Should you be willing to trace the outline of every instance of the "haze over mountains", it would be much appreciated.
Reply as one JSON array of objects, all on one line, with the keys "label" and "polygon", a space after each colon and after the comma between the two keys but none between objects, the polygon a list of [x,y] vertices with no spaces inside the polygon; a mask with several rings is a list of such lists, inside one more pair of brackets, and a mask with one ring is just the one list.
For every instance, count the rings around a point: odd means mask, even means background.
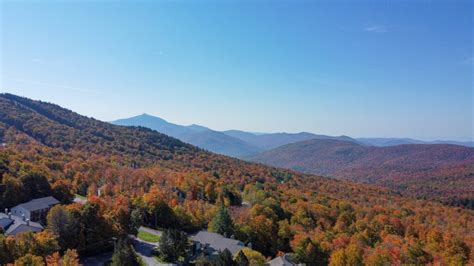
[{"label": "haze over mountains", "polygon": [[112,121],[112,124],[128,126],[141,126],[149,128],[176,138],[204,149],[217,153],[240,158],[245,158],[276,147],[290,143],[312,139],[338,139],[356,141],[346,136],[334,137],[314,134],[305,132],[297,133],[269,133],[259,134],[235,130],[223,131],[223,132],[210,129],[206,127],[198,125],[194,125],[184,126],[171,123],[161,118],[145,114],[134,117]]},{"label": "haze over mountains", "polygon": [[370,183],[389,188],[404,194],[417,197],[437,199],[449,204],[466,206],[474,209],[474,150],[472,142],[441,141],[428,142],[406,138],[353,138],[346,136],[335,136],[318,135],[306,132],[296,133],[254,133],[236,130],[216,131],[203,126],[196,125],[184,126],[170,123],[160,118],[144,114],[135,117],[113,121],[114,124],[129,126],[144,126],[213,152],[273,166],[286,168],[306,173],[329,176],[365,183]]},{"label": "haze over mountains", "polygon": [[357,138],[358,142],[366,145],[382,147],[394,146],[398,145],[411,144],[448,144],[464,146],[469,147],[474,147],[474,141],[463,141],[443,140],[425,141],[409,138]]},{"label": "haze over mountains", "polygon": [[145,114],[144,114],[130,118],[113,121],[112,123],[117,125],[132,126],[141,126],[146,127],[176,138],[204,149],[218,153],[235,157],[239,157],[257,153],[261,151],[259,148],[254,146],[239,139],[225,134],[221,132],[215,131],[205,127],[197,125],[183,126],[171,123],[161,118]]},{"label": "haze over mountains", "polygon": [[306,132],[294,133],[255,133],[238,130],[217,131],[203,126],[194,124],[187,126],[171,123],[161,118],[147,114],[138,115],[138,116],[112,121],[113,124],[128,126],[141,126],[156,130],[160,132],[207,150],[217,153],[240,158],[248,158],[262,152],[270,150],[286,144],[315,139],[342,140],[369,146],[378,146],[382,147],[406,144],[453,144],[474,147],[474,142],[440,141],[432,141],[430,142],[406,138],[353,138],[346,136],[334,136],[320,135]]}]

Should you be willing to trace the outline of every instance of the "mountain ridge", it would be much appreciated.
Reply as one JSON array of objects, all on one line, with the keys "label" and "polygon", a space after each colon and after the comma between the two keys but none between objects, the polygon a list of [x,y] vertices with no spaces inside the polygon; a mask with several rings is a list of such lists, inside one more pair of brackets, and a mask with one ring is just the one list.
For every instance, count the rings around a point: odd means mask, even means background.
[{"label": "mountain ridge", "polygon": [[285,132],[267,133],[256,133],[239,130],[231,130],[217,131],[204,126],[195,124],[187,125],[180,125],[169,122],[162,118],[144,113],[144,114],[127,118],[110,121],[114,124],[129,126],[144,126],[202,148],[213,152],[243,159],[256,155],[262,152],[276,148],[280,146],[301,141],[316,139],[332,139],[349,141],[367,146],[387,147],[408,144],[451,144],[469,147],[474,147],[474,142],[469,142],[453,141],[447,140],[425,141],[407,138],[354,138],[345,135],[337,136],[331,136],[311,133],[307,132],[289,133]]},{"label": "mountain ridge", "polygon": [[355,138],[360,143],[365,144],[371,146],[383,147],[400,145],[407,144],[449,144],[470,147],[474,147],[474,141],[464,141],[442,140],[438,140],[426,141],[410,138]]},{"label": "mountain ridge", "polygon": [[336,139],[347,140],[356,142],[356,140],[346,136],[333,136],[319,135],[307,132],[291,133],[282,132],[278,133],[253,133],[244,131],[236,130],[217,131],[204,126],[195,124],[187,125],[180,125],[169,122],[162,118],[144,113],[144,114],[127,118],[111,121],[112,124],[128,126],[144,126],[173,137],[185,142],[213,152],[239,158],[245,158],[279,146],[304,140],[315,139]]},{"label": "mountain ridge", "polygon": [[216,131],[204,126],[194,124],[185,126],[171,123],[161,118],[144,113],[144,114],[128,118],[111,121],[112,124],[127,126],[144,126],[173,137],[185,142],[213,152],[239,158],[244,158],[278,146],[303,140],[318,138],[343,139],[354,140],[346,136],[336,137],[321,135],[316,135],[308,132],[292,133],[264,133],[258,134],[242,131],[235,130],[223,131]]},{"label": "mountain ridge", "polygon": [[240,157],[260,152],[261,150],[241,140],[199,125],[195,125],[183,126],[171,123],[161,118],[145,114],[125,119],[116,120],[111,122],[113,124],[127,126],[144,126],[170,136],[174,137],[183,141],[207,150],[218,153],[235,157]]},{"label": "mountain ridge", "polygon": [[419,197],[437,198],[437,193],[441,193],[445,202],[459,198],[467,199],[469,204],[474,203],[474,148],[448,144],[408,144],[386,147],[365,146],[357,143],[337,140],[320,140],[315,139],[284,145],[248,158],[249,160],[277,167],[281,167],[312,174],[331,176],[341,179],[346,179],[358,182],[375,184],[400,191],[406,195],[412,193]]}]

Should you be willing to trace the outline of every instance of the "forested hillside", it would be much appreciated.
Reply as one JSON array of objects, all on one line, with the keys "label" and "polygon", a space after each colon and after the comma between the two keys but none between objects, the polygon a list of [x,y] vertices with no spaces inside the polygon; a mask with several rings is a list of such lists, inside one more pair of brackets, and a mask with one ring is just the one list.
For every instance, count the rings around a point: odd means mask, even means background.
[{"label": "forested hillside", "polygon": [[352,142],[332,140],[311,140],[287,145],[265,152],[251,158],[251,160],[275,166],[297,170],[302,172],[336,177],[342,179],[365,183],[370,183],[396,190],[407,196],[437,200],[453,205],[474,208],[474,148],[455,145],[441,144],[433,144],[427,145],[423,144],[403,145],[388,147],[381,147],[365,146]]},{"label": "forested hillside", "polygon": [[[44,257],[57,250],[76,249],[81,255],[96,252],[100,243],[110,238],[134,232],[138,223],[158,228],[173,228],[188,232],[206,228],[222,205],[231,212],[232,221],[227,228],[231,234],[267,257],[274,257],[279,251],[292,254],[299,262],[311,265],[348,265],[423,264],[436,263],[458,265],[472,262],[474,246],[474,213],[469,210],[445,206],[435,202],[406,198],[388,189],[346,181],[342,181],[265,166],[210,153],[146,128],[117,126],[82,116],[52,104],[32,100],[3,93],[0,97],[0,137],[3,144],[0,150],[0,204],[2,209],[41,195],[56,195],[65,205],[61,210],[77,225],[76,237],[62,233],[43,231],[32,244],[42,248],[48,243],[58,243],[47,248],[18,249],[25,240],[0,236],[0,263],[12,262],[29,253]],[[70,204],[72,194],[87,195],[88,201],[86,205]],[[99,187],[102,193],[97,196]]]}]

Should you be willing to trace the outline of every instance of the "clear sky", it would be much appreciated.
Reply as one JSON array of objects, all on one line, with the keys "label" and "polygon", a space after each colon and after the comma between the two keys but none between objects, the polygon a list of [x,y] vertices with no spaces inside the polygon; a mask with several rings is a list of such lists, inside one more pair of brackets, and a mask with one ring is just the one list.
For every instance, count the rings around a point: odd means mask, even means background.
[{"label": "clear sky", "polygon": [[127,2],[95,1],[1,1],[1,50],[0,90],[56,103],[82,114],[106,121],[147,113],[181,124],[201,124],[217,130],[236,129],[264,132],[291,132],[306,131],[324,134],[360,137],[411,137],[425,139],[445,139],[472,140],[474,135],[473,56],[473,1],[351,1],[131,1]]}]

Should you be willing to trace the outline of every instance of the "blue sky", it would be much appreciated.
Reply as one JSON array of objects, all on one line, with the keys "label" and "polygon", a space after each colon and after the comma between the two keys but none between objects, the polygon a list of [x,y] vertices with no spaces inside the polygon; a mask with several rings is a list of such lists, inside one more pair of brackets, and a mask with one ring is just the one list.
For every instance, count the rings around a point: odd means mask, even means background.
[{"label": "blue sky", "polygon": [[473,56],[473,1],[348,1],[141,1],[137,2],[87,1],[61,2],[1,1],[1,50],[0,90],[56,103],[85,115],[108,121],[146,112],[180,124],[201,124],[218,130],[235,129],[264,132],[293,132],[306,131],[324,134],[360,137],[411,137],[425,139],[443,139],[472,140],[474,135]]}]

